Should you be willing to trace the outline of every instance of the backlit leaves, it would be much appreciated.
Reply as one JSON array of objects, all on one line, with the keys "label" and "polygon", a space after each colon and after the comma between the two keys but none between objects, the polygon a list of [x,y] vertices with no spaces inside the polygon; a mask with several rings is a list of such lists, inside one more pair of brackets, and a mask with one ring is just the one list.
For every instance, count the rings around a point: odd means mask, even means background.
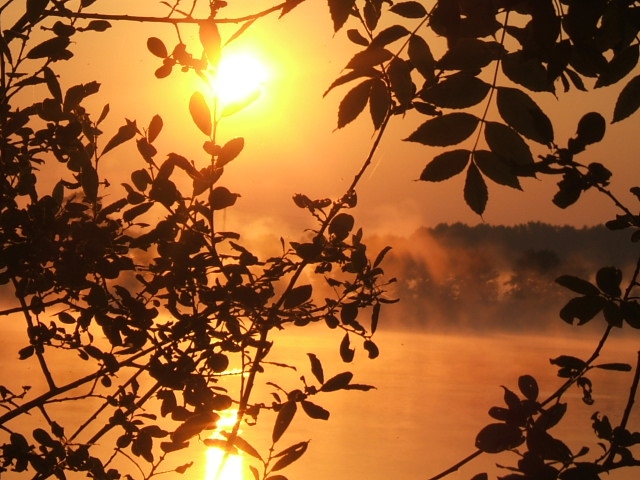
[{"label": "backlit leaves", "polygon": [[390,8],[390,11],[403,17],[410,18],[422,18],[428,14],[424,6],[420,3],[416,1],[406,1],[393,4]]},{"label": "backlit leaves", "polygon": [[496,44],[490,44],[484,41],[474,38],[463,37],[458,40],[443,56],[437,63],[440,68],[447,70],[461,70],[474,71],[483,68],[497,58],[497,51],[493,48]]},{"label": "backlit leaves", "polygon": [[510,165],[493,152],[482,150],[476,150],[473,155],[475,163],[482,173],[496,183],[520,190],[521,188],[518,178],[515,174],[512,166]]},{"label": "backlit leaves", "polygon": [[212,129],[212,122],[211,113],[209,108],[202,93],[195,91],[191,97],[189,104],[189,110],[193,120],[196,125],[205,135],[210,136]]},{"label": "backlit leaves", "polygon": [[409,40],[408,49],[408,53],[409,59],[418,72],[427,80],[432,80],[435,75],[435,61],[429,46],[423,38],[417,35],[412,35]]},{"label": "backlit leaves", "polygon": [[554,138],[553,128],[549,119],[533,100],[525,93],[520,90],[506,87],[497,87],[497,105],[500,114],[507,124],[524,136],[532,140],[545,145],[552,143]]},{"label": "backlit leaves", "polygon": [[461,73],[452,76],[444,80],[425,90],[420,94],[420,98],[439,107],[457,109],[467,108],[478,104],[485,98],[491,87],[485,82],[472,75]]},{"label": "backlit leaves", "polygon": [[492,152],[508,162],[516,166],[527,166],[533,164],[534,160],[528,145],[514,130],[505,125],[495,122],[485,122],[485,139]]},{"label": "backlit leaves", "polygon": [[406,140],[432,146],[449,146],[457,144],[469,137],[477,128],[479,121],[477,117],[471,114],[463,112],[454,112],[431,119],[419,126]]},{"label": "backlit leaves", "polygon": [[218,65],[221,53],[221,37],[216,23],[212,21],[205,21],[200,23],[199,30],[199,38],[207,58],[210,64],[215,67]]},{"label": "backlit leaves", "polygon": [[474,212],[481,216],[484,211],[488,200],[488,190],[485,182],[476,165],[475,164],[471,164],[467,171],[467,174],[464,187],[464,197],[467,204]]},{"label": "backlit leaves", "polygon": [[494,423],[486,426],[477,435],[475,444],[477,448],[487,453],[497,453],[518,447],[526,440],[518,427],[507,423]]},{"label": "backlit leaves", "polygon": [[296,402],[292,401],[288,401],[281,405],[276,418],[273,429],[272,434],[272,441],[275,443],[280,439],[289,426],[294,417],[297,410]]},{"label": "backlit leaves", "polygon": [[102,156],[106,153],[117,146],[131,139],[138,133],[139,133],[135,121],[126,120],[126,124],[119,128],[118,132],[109,140],[102,151]]},{"label": "backlit leaves", "polygon": [[356,1],[354,0],[329,0],[328,3],[331,17],[333,22],[334,32],[338,32],[346,22],[350,14],[354,8]]},{"label": "backlit leaves", "polygon": [[615,105],[612,123],[620,121],[628,117],[640,108],[640,74],[628,82],[619,95]]},{"label": "backlit leaves", "polygon": [[420,176],[420,180],[426,181],[437,182],[448,179],[462,172],[469,162],[471,152],[468,150],[452,150],[440,154],[433,158],[431,162],[427,165]]}]

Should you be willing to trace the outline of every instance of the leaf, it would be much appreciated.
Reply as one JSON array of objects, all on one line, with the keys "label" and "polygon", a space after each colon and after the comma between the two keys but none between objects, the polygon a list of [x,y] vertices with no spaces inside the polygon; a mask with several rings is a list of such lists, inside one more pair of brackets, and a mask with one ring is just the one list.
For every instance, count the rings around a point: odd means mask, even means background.
[{"label": "leaf", "polygon": [[599,76],[594,86],[596,88],[612,85],[619,81],[632,71],[638,63],[640,55],[640,45],[636,43],[625,48],[622,51],[618,52],[608,64],[606,68]]},{"label": "leaf", "polygon": [[[485,139],[492,152],[517,167],[527,167],[534,164],[534,160],[528,145],[515,131],[506,125],[495,122],[485,122]],[[514,172],[518,175],[526,174],[526,170]]]},{"label": "leaf", "polygon": [[354,216],[344,213],[340,213],[330,222],[328,231],[333,241],[340,242],[346,239],[353,228],[355,223]]},{"label": "leaf", "polygon": [[598,112],[590,112],[582,116],[578,124],[577,131],[577,140],[586,145],[598,142],[603,139],[606,129],[606,121]]},{"label": "leaf", "polygon": [[526,137],[544,145],[548,145],[552,143],[554,138],[553,127],[550,120],[532,99],[525,93],[518,89],[503,87],[497,87],[497,104],[499,112],[501,116],[507,124]]},{"label": "leaf", "polygon": [[68,324],[75,324],[76,322],[75,318],[70,314],[67,312],[63,312],[58,313],[58,318],[61,323]]},{"label": "leaf", "polygon": [[35,46],[27,54],[27,58],[31,59],[48,58],[53,61],[62,59],[66,57],[66,48],[70,43],[70,38],[62,36],[64,37],[55,37],[47,40]]},{"label": "leaf", "polygon": [[346,332],[341,342],[339,350],[341,358],[345,363],[349,363],[353,361],[355,350],[350,347],[350,341],[349,337],[348,332]]},{"label": "leaf", "polygon": [[394,57],[393,55],[389,50],[382,48],[369,48],[357,53],[351,58],[346,67],[353,70],[365,70],[380,65]]},{"label": "leaf", "polygon": [[385,84],[382,80],[376,78],[372,80],[369,100],[370,114],[375,130],[377,130],[381,127],[389,112],[391,105],[391,100],[389,92]]},{"label": "leaf", "polygon": [[355,44],[366,47],[368,46],[370,42],[356,29],[349,29],[347,32],[347,36],[351,42],[352,41]]},{"label": "leaf", "polygon": [[50,0],[26,0],[26,14],[27,18],[31,24],[35,24],[43,14]]},{"label": "leaf", "polygon": [[521,392],[527,399],[532,401],[536,401],[539,393],[539,388],[537,382],[533,376],[529,375],[521,375],[518,380],[518,386]]},{"label": "leaf", "polygon": [[330,412],[323,408],[309,401],[303,400],[301,403],[302,408],[309,417],[315,419],[328,420],[330,416]]},{"label": "leaf", "polygon": [[467,108],[478,104],[484,99],[490,90],[490,85],[474,76],[465,73],[461,73],[452,76],[440,82],[425,90],[420,94],[420,98],[439,107],[458,109]]},{"label": "leaf", "polygon": [[128,223],[130,223],[138,216],[143,214],[149,210],[153,206],[154,202],[145,202],[147,203],[142,203],[131,208],[127,210],[123,213],[123,220]]},{"label": "leaf", "polygon": [[153,142],[157,137],[161,131],[163,127],[163,121],[160,116],[156,114],[151,119],[147,133],[147,139],[149,143],[153,143]]},{"label": "leaf", "polygon": [[24,360],[32,356],[35,352],[35,348],[32,344],[28,346],[23,348],[19,350],[18,354],[20,360]]},{"label": "leaf", "polygon": [[352,89],[345,95],[339,106],[338,117],[338,129],[343,127],[357,118],[364,109],[368,101],[371,88],[371,80],[367,80]]},{"label": "leaf", "polygon": [[457,144],[469,137],[476,129],[480,120],[475,116],[465,112],[454,112],[431,119],[425,122],[405,140],[432,146],[448,146]]},{"label": "leaf", "polygon": [[389,10],[394,13],[403,17],[408,18],[422,18],[426,16],[427,12],[424,6],[420,3],[416,1],[407,1],[398,3],[392,5]]},{"label": "leaf", "polygon": [[417,35],[412,35],[409,40],[408,47],[408,55],[409,59],[418,72],[427,80],[432,80],[435,76],[435,61],[429,46],[423,38]]},{"label": "leaf", "polygon": [[474,212],[481,216],[484,211],[488,200],[488,192],[486,184],[476,165],[472,163],[468,169],[464,189],[464,197],[467,204]]},{"label": "leaf", "polygon": [[607,363],[605,364],[600,364],[593,366],[596,368],[607,370],[616,371],[628,372],[632,370],[632,366],[628,364],[624,363]]},{"label": "leaf", "polygon": [[213,189],[209,197],[210,206],[214,210],[221,210],[229,207],[234,205],[239,195],[231,192],[225,187],[220,186]]},{"label": "leaf", "polygon": [[378,48],[383,47],[406,36],[410,34],[409,30],[407,30],[404,26],[398,25],[393,25],[383,30],[376,35],[372,40],[369,46],[371,48]]},{"label": "leaf", "polygon": [[365,340],[363,346],[366,351],[367,351],[369,360],[370,359],[374,359],[378,357],[379,355],[379,349],[375,343],[373,341],[369,340]]},{"label": "leaf", "polygon": [[342,28],[346,22],[350,14],[354,8],[356,0],[328,0],[328,3],[331,17],[333,22],[334,32],[336,32]]},{"label": "leaf", "polygon": [[224,166],[237,157],[242,151],[244,147],[245,142],[243,137],[238,137],[228,141],[221,149],[218,155],[216,162],[216,167],[220,168]]},{"label": "leaf", "polygon": [[478,434],[475,443],[476,447],[486,453],[496,453],[515,448],[524,443],[525,438],[519,428],[513,425],[504,423],[496,423],[485,426]]},{"label": "leaf", "polygon": [[401,106],[408,106],[414,98],[416,92],[416,88],[411,77],[411,65],[406,61],[396,57],[392,59],[387,68],[391,88]]},{"label": "leaf", "polygon": [[[306,452],[309,441],[298,443],[275,455],[274,458],[280,457],[276,463],[272,466],[272,471],[280,470],[284,468],[297,460]],[[268,477],[273,480],[277,478],[277,475],[272,477]]]},{"label": "leaf", "polygon": [[297,6],[304,2],[306,0],[286,0],[282,8],[279,18],[281,18],[285,15],[291,11]]},{"label": "leaf", "polygon": [[556,283],[557,283],[571,290],[576,293],[583,295],[590,296],[596,296],[600,293],[597,287],[589,282],[578,277],[573,276],[569,275],[562,275],[556,279]]},{"label": "leaf", "polygon": [[622,279],[622,271],[615,267],[602,267],[596,274],[596,283],[599,289],[609,296],[616,297],[620,297],[622,293],[620,286]]},{"label": "leaf", "polygon": [[496,183],[520,190],[521,188],[518,178],[515,174],[512,167],[499,157],[492,152],[483,150],[476,150],[473,155],[475,163],[482,173]]},{"label": "leaf", "polygon": [[147,39],[147,47],[150,52],[154,55],[160,58],[164,58],[168,57],[168,52],[166,47],[162,40],[156,37],[151,37]]},{"label": "leaf", "polygon": [[310,360],[312,373],[318,382],[322,384],[324,383],[324,375],[322,365],[320,361],[315,354],[311,353],[307,353]]},{"label": "leaf", "polygon": [[330,392],[346,388],[351,381],[353,377],[353,373],[349,372],[343,372],[336,375],[330,379],[325,382],[322,386],[320,390],[324,392]]},{"label": "leaf", "polygon": [[126,124],[120,127],[118,131],[108,142],[102,151],[102,155],[123,143],[131,139],[138,133],[139,133],[135,121],[126,120]]},{"label": "leaf", "polygon": [[87,31],[92,31],[103,32],[112,27],[111,23],[105,20],[91,20],[87,26],[78,30]]},{"label": "leaf", "polygon": [[534,428],[545,431],[551,428],[557,424],[564,416],[567,410],[567,403],[555,403],[549,408],[545,411],[536,419],[534,424]]},{"label": "leaf", "polygon": [[58,103],[62,104],[62,94],[60,85],[56,76],[52,70],[48,67],[44,67],[43,70],[44,78],[48,88],[53,97]]},{"label": "leaf", "polygon": [[560,311],[560,317],[567,323],[572,324],[577,319],[578,325],[582,325],[593,319],[604,307],[604,302],[602,298],[597,296],[584,296],[571,299]]},{"label": "leaf", "polygon": [[445,152],[436,156],[432,160],[425,168],[420,176],[420,180],[426,181],[437,182],[448,179],[462,172],[468,164],[471,152],[468,150],[463,150],[459,149]]},{"label": "leaf", "polygon": [[283,305],[285,309],[289,309],[297,307],[310,299],[312,294],[312,286],[309,284],[293,288],[286,296]]},{"label": "leaf", "polygon": [[628,117],[640,108],[640,74],[628,82],[619,95],[615,105],[612,123],[620,121]]},{"label": "leaf", "polygon": [[523,86],[531,91],[537,92],[554,91],[553,84],[550,80],[547,70],[538,58],[520,51],[507,54],[503,57],[501,63],[502,71],[509,79],[515,83]]},{"label": "leaf", "polygon": [[272,434],[272,440],[274,444],[279,440],[286,430],[290,424],[297,410],[296,402],[292,401],[289,401],[282,404],[276,418],[273,429]]},{"label": "leaf", "polygon": [[199,28],[199,38],[205,54],[211,66],[217,67],[220,59],[221,51],[221,37],[216,23],[212,20],[208,20],[200,23]]},{"label": "leaf", "polygon": [[488,474],[486,473],[479,473],[481,474],[473,475],[475,476],[470,479],[472,480],[489,480]]},{"label": "leaf", "polygon": [[463,70],[474,71],[482,68],[488,65],[493,60],[497,58],[495,54],[486,42],[475,38],[461,37],[454,45],[449,48],[443,56],[437,63],[438,67],[445,70]]},{"label": "leaf", "polygon": [[190,99],[189,106],[189,110],[193,120],[196,125],[205,135],[210,136],[212,129],[212,119],[210,110],[205,100],[204,96],[201,92],[195,91]]},{"label": "leaf", "polygon": [[83,191],[90,201],[95,202],[98,196],[99,181],[98,174],[95,168],[89,164],[85,164],[82,169],[80,177]]}]

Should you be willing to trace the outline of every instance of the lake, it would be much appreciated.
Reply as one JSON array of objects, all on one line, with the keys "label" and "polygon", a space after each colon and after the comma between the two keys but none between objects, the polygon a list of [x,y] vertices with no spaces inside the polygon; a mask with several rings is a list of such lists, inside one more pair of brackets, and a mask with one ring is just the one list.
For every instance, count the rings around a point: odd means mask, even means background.
[{"label": "lake", "polygon": [[[326,378],[345,370],[354,371],[354,383],[374,384],[378,389],[367,392],[342,391],[317,395],[311,399],[331,411],[329,421],[310,420],[300,411],[281,440],[281,448],[311,438],[309,449],[299,461],[282,471],[290,480],[350,480],[429,479],[474,451],[475,436],[482,427],[495,421],[486,413],[491,406],[504,406],[502,384],[517,392],[517,378],[523,374],[531,374],[539,381],[541,397],[550,394],[562,383],[549,359],[564,354],[586,359],[593,351],[599,337],[574,339],[562,334],[535,337],[522,335],[458,335],[379,331],[376,340],[382,352],[378,359],[368,360],[363,350],[359,347],[354,364],[340,364],[338,354],[340,334],[296,335],[285,340],[283,348],[274,352],[272,361],[301,364],[307,371],[296,373],[311,378],[305,353],[314,351],[323,362]],[[600,454],[589,418],[597,411],[609,416],[612,424],[617,424],[622,413],[621,402],[625,404],[632,378],[631,372],[607,372],[594,370],[591,375],[595,403],[590,407],[581,402],[581,391],[574,386],[564,398],[571,403],[565,418],[551,433],[565,441],[575,453],[584,445],[590,446],[593,457]],[[601,356],[600,362],[626,362],[635,366],[638,341],[614,337]],[[511,453],[501,457],[484,455],[449,478],[469,479],[477,473],[495,469],[495,462],[511,464],[517,460]],[[606,477],[612,480],[632,479],[631,472],[619,471]],[[634,413],[628,426],[632,431],[640,429],[640,415]],[[248,431],[244,435],[250,439],[252,432]]]}]

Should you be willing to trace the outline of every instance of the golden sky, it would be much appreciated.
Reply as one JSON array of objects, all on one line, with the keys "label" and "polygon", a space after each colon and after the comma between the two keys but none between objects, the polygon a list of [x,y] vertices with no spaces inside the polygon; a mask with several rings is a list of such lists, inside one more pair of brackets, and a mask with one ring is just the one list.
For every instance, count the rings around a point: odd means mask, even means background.
[{"label": "golden sky", "polygon": [[[285,232],[292,228],[299,230],[308,219],[291,201],[292,194],[303,193],[313,198],[340,196],[368,154],[374,131],[366,114],[340,131],[335,131],[338,103],[350,86],[337,88],[324,99],[322,95],[355,51],[343,31],[334,35],[326,2],[305,2],[279,21],[275,15],[258,21],[228,48],[256,50],[271,71],[261,96],[255,103],[222,123],[219,135],[220,143],[241,135],[246,141],[245,151],[230,165],[220,183],[243,196],[226,215],[229,229],[252,222],[256,232]],[[176,71],[168,78],[157,80],[152,73],[162,62],[147,51],[146,41],[149,36],[161,37],[170,48],[177,40],[173,27],[166,25],[116,24],[105,33],[88,32],[77,36],[73,59],[53,65],[55,71],[62,74],[63,90],[73,84],[99,80],[102,92],[87,99],[96,118],[106,102],[112,108],[104,126],[106,141],[128,117],[145,127],[156,112],[164,118],[165,127],[157,142],[161,156],[172,151],[204,164],[207,155],[200,148],[205,139],[189,117],[188,104],[192,92],[203,87],[194,74]],[[368,231],[409,234],[420,226],[459,221],[473,224],[483,221],[463,203],[463,177],[439,184],[415,181],[438,149],[403,141],[425,118],[412,114],[395,118],[374,158],[373,166],[364,176],[359,189],[359,205],[355,212],[358,222]],[[493,224],[517,224],[532,221],[579,225],[600,223],[614,217],[614,208],[594,192],[589,192],[575,205],[563,212],[551,203],[558,178],[524,179],[522,192],[491,184],[484,221]],[[585,163],[599,160],[614,172],[613,189],[625,199],[638,174],[634,133],[640,125],[640,113],[618,124],[610,125],[604,143],[589,146],[579,159]],[[555,100],[551,94],[536,97],[554,123],[557,141],[561,146],[574,132],[579,118],[590,110],[598,110],[607,118],[612,118],[614,89],[588,94],[580,92]],[[114,172],[120,172],[120,161],[129,166],[138,158],[133,141],[105,157],[103,166],[113,162]],[[127,3],[128,14],[164,15],[164,7],[154,0]],[[228,2],[238,8],[220,13],[223,18],[273,5],[262,0],[254,2]],[[183,40],[199,55],[196,28],[183,27]],[[104,12],[104,8],[120,9],[119,2],[96,2],[95,10]],[[235,32],[238,25],[221,25],[223,41]],[[547,153],[538,145],[532,146],[534,155]]]}]

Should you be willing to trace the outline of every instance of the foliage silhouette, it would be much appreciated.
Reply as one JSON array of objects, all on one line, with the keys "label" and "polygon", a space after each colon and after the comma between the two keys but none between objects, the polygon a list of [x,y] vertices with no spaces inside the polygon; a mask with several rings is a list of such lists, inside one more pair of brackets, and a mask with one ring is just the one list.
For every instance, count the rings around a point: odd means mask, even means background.
[{"label": "foliage silhouette", "polygon": [[[188,104],[192,120],[204,136],[204,168],[173,151],[163,161],[154,143],[163,128],[162,118],[154,115],[145,129],[130,119],[107,138],[99,128],[110,111],[107,105],[95,121],[83,102],[100,91],[98,82],[70,86],[56,72],[58,62],[73,60],[73,50],[86,31],[108,35],[112,22],[168,23],[176,28],[177,44],[152,36],[146,41],[150,54],[162,62],[154,72],[159,79],[173,74],[174,67],[206,77],[218,62],[224,45],[217,24],[241,24],[230,42],[267,15],[285,15],[304,1],[292,0],[237,18],[223,18],[226,2],[193,0],[186,12],[178,0],[160,17],[98,13],[98,0],[6,0],[0,12],[19,12],[0,38],[2,162],[0,217],[3,251],[0,267],[0,283],[19,302],[2,313],[22,315],[29,341],[19,352],[20,360],[35,359],[47,385],[40,393],[2,386],[2,468],[43,478],[81,471],[94,478],[120,478],[133,468],[139,478],[150,478],[168,469],[182,474],[190,464],[172,466],[169,454],[209,434],[226,411],[237,410],[237,420],[223,442],[227,455],[239,449],[252,458],[255,479],[286,479],[279,472],[305,454],[308,440],[284,447],[279,444],[300,409],[312,418],[327,419],[330,413],[309,398],[339,390],[369,390],[345,370],[326,378],[318,356],[308,355],[314,382],[285,388],[269,381],[273,401],[256,398],[256,385],[264,375],[274,331],[321,322],[345,332],[338,351],[347,364],[354,358],[352,340],[359,338],[370,359],[379,355],[372,338],[387,298],[381,265],[387,247],[371,260],[350,209],[357,204],[356,188],[391,120],[419,114],[424,122],[405,137],[408,142],[449,148],[426,165],[420,179],[439,182],[464,173],[464,201],[481,216],[489,200],[488,181],[519,189],[521,177],[560,176],[554,203],[562,209],[578,201],[584,192],[593,188],[612,200],[619,214],[606,225],[612,229],[632,229],[636,241],[640,219],[610,191],[611,172],[601,163],[582,164],[576,159],[588,146],[605,138],[606,121],[599,112],[585,114],[565,147],[558,146],[552,122],[533,98],[541,92],[605,87],[625,81],[614,108],[611,122],[622,121],[639,110],[638,75],[629,80],[638,62],[639,4],[632,0],[440,0],[432,2],[369,0],[329,0],[328,7],[335,32],[342,31],[361,50],[346,62],[345,73],[330,85],[325,95],[352,82],[337,111],[337,128],[347,127],[367,108],[376,132],[370,151],[345,194],[336,199],[313,199],[298,193],[293,201],[316,221],[310,237],[281,243],[281,254],[261,260],[242,244],[240,233],[219,230],[217,211],[233,207],[240,196],[223,185],[225,166],[243,152],[244,139],[219,139],[218,124],[247,106],[254,98],[222,108],[196,91]],[[585,360],[565,355],[552,360],[567,383],[543,400],[537,382],[531,375],[520,376],[517,392],[504,387],[504,405],[489,410],[494,421],[478,433],[475,453],[433,478],[442,478],[483,453],[515,451],[520,459],[505,478],[596,479],[603,473],[639,464],[631,448],[640,441],[640,434],[626,429],[640,373],[637,366],[621,423],[613,428],[607,416],[593,416],[593,426],[605,453],[589,461],[548,432],[564,417],[566,390],[577,384],[586,403],[592,401],[589,370],[629,371],[630,365],[595,363],[613,328],[640,328],[640,305],[636,299],[640,262],[625,285],[619,268],[604,266],[589,280],[565,274],[557,282],[577,295],[559,313],[564,322],[586,324],[602,313],[605,330],[592,356]],[[123,195],[105,179],[101,159],[135,139],[141,166],[132,170]],[[240,436],[240,427],[272,411],[271,447],[262,454]],[[72,428],[55,420],[57,403],[91,405],[95,412]],[[62,379],[53,352],[81,357],[89,371],[70,381]],[[182,29],[198,28],[197,45],[183,44]],[[37,87],[38,100],[24,103],[19,95],[28,87]],[[45,192],[44,173],[61,179]],[[39,427],[21,423],[31,414],[40,416]],[[315,274],[316,283],[302,283],[303,272]],[[329,297],[319,286],[327,282]]]}]

